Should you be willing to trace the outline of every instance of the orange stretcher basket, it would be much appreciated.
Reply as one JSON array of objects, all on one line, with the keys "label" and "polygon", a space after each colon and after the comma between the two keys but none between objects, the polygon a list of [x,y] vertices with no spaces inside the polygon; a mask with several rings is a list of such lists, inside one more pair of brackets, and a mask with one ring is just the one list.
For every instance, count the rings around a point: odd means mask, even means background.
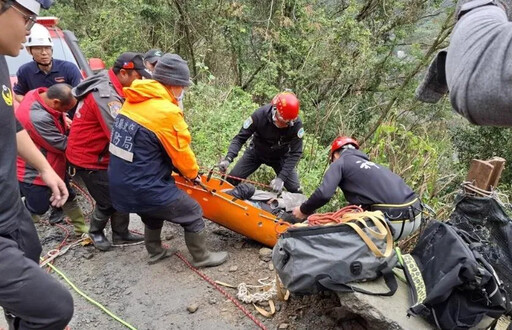
[{"label": "orange stretcher basket", "polygon": [[201,175],[202,185],[195,185],[178,175],[174,175],[176,185],[199,203],[203,209],[204,217],[222,226],[259,242],[267,246],[272,247],[276,244],[278,235],[275,227],[280,225],[279,218],[271,213],[252,205],[248,202],[236,198],[222,191],[232,189],[233,185],[223,179]]}]

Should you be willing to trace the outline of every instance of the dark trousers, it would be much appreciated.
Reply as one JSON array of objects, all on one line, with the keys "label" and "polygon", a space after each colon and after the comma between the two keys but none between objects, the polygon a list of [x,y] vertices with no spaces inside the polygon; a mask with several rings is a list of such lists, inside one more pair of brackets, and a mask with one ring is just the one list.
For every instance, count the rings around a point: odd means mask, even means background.
[{"label": "dark trousers", "polygon": [[143,223],[151,229],[160,229],[163,225],[163,221],[169,221],[180,225],[188,232],[199,232],[205,228],[204,220],[202,218],[203,213],[199,204],[193,199],[181,190],[178,190],[179,197],[168,205],[162,207],[154,211],[149,212],[137,213],[141,218]]},{"label": "dark trousers", "polygon": [[6,313],[8,323],[15,325],[16,329],[64,329],[71,319],[73,314],[73,301],[70,292],[52,277],[41,269],[38,264],[41,251],[41,247],[37,233],[31,218],[26,211],[20,222],[20,227],[12,233],[6,234],[0,234],[0,304]]},{"label": "dark trousers", "polygon": [[[91,196],[96,202],[92,221],[100,221],[103,227],[110,217],[111,226],[113,233],[123,236],[128,235],[129,221],[129,214],[124,212],[117,211],[113,206],[110,196],[108,176],[107,170],[95,170],[77,169],[77,173],[83,181],[87,188]],[[94,225],[90,227],[101,230],[104,228],[96,228]]]},{"label": "dark trousers", "polygon": [[[19,182],[20,189],[21,195],[25,197],[25,205],[31,214],[43,215],[50,207],[50,203],[51,191],[49,187],[40,185],[31,184],[23,182]],[[71,187],[68,179],[66,178],[65,182],[69,193],[68,201],[71,201],[75,199],[76,195],[75,191]]]},{"label": "dark trousers", "polygon": [[110,216],[116,212],[112,205],[112,202],[110,196],[108,176],[107,170],[95,170],[77,169],[77,173],[85,184],[91,196],[96,202],[96,208],[104,214]]},{"label": "dark trousers", "polygon": [[[253,173],[263,164],[270,166],[278,176],[280,172],[285,159],[268,160],[264,160],[251,148],[247,148],[240,160],[236,164],[229,174],[229,175],[244,179]],[[296,193],[300,191],[300,182],[296,171],[294,168],[284,182],[284,186],[288,192]],[[227,179],[231,184],[236,185],[240,183],[240,181],[232,178]]]}]

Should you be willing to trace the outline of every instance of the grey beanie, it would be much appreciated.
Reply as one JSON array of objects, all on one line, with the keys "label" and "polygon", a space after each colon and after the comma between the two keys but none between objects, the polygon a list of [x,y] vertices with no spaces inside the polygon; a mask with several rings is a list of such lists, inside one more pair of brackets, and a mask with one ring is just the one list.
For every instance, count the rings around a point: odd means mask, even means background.
[{"label": "grey beanie", "polygon": [[155,80],[165,85],[170,86],[180,86],[185,87],[190,85],[190,74],[187,62],[182,59],[179,55],[175,54],[165,53],[159,60],[155,67],[152,77]]}]

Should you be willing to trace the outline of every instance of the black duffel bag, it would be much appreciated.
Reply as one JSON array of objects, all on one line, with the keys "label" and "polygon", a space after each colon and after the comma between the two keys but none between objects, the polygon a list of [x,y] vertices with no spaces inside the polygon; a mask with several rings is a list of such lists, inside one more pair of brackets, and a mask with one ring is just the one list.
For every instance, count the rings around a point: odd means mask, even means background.
[{"label": "black duffel bag", "polygon": [[418,315],[423,317],[440,329],[468,329],[472,328],[485,329],[496,323],[498,318],[509,310],[509,300],[502,283],[493,268],[476,249],[481,243],[466,232],[445,223],[434,220],[424,232],[410,255],[402,255],[406,276],[411,287],[412,307],[408,310],[409,315]]},{"label": "black duffel bag", "polygon": [[457,195],[454,202],[455,208],[450,217],[449,223],[460,229],[469,232],[479,240],[482,244],[476,248],[493,267],[502,281],[503,281],[509,297],[512,296],[512,221],[507,214],[504,207],[494,198],[483,196],[472,196],[462,192]]}]

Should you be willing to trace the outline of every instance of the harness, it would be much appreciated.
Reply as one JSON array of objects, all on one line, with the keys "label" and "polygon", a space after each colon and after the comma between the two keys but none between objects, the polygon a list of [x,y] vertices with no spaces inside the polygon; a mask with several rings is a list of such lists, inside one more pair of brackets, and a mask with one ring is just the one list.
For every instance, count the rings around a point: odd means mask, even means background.
[{"label": "harness", "polygon": [[[422,206],[420,201],[417,197],[409,202],[402,204],[374,204],[370,206],[370,211],[382,211],[386,218],[390,223],[396,232],[399,227],[399,233],[397,236],[395,232],[395,239],[402,238],[406,226],[413,224],[416,222],[420,223],[422,216]],[[411,233],[406,233],[406,236],[410,234]]]}]

